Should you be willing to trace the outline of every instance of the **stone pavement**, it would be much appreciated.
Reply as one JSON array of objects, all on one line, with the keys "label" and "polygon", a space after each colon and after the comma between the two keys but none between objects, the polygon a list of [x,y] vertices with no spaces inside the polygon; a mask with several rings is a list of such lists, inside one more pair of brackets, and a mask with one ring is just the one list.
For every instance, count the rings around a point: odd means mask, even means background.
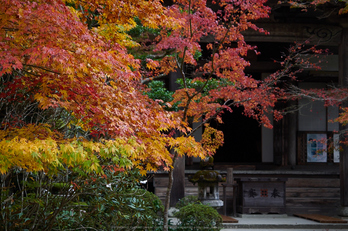
[{"label": "stone pavement", "polygon": [[[234,230],[243,231],[263,231],[267,230],[282,231],[290,230],[305,231],[348,231],[348,223],[322,223],[293,216],[284,214],[260,215],[247,215],[243,214],[242,216],[234,217],[239,223],[224,223],[222,231],[230,231]],[[348,217],[344,218],[340,217],[343,220],[347,220],[348,222]]]}]

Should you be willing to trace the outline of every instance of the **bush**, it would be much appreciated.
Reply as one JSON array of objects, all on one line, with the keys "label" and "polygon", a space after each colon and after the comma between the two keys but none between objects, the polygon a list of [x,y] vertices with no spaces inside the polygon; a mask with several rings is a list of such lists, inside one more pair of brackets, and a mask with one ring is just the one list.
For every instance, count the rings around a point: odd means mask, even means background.
[{"label": "bush", "polygon": [[[95,230],[145,230],[145,227],[151,227],[151,229],[158,226],[158,221],[164,209],[162,203],[158,197],[144,189],[140,188],[138,181],[141,176],[137,170],[122,172],[117,172],[104,169],[105,175],[101,176],[93,176],[84,183],[79,183],[81,194],[79,202],[83,202],[87,205],[76,206],[73,211],[69,210],[57,219],[60,225],[58,229],[63,230],[71,229],[72,230],[78,229]],[[64,220],[66,224],[63,226]]]},{"label": "bush", "polygon": [[210,231],[214,230],[214,231],[222,229],[222,218],[215,209],[209,206],[195,203],[191,203],[183,207],[182,206],[176,214],[175,212],[175,216],[179,219],[178,230],[187,231],[197,231],[201,230]]},{"label": "bush", "polygon": [[198,196],[191,195],[189,196],[185,196],[187,197],[182,198],[176,203],[175,208],[179,209],[189,204],[195,203],[196,204],[201,202],[198,200]]},{"label": "bush", "polygon": [[[23,171],[13,171],[9,174],[1,177],[0,200],[2,207],[0,210],[0,229],[5,231],[28,230],[32,231],[37,230],[43,231],[46,230],[145,230],[144,227],[159,227],[160,216],[163,211],[163,205],[157,196],[141,188],[139,181],[143,178],[137,169],[124,171],[118,168],[104,168],[104,175],[88,174],[90,175],[80,176],[73,171],[65,171],[59,172],[62,177],[49,177],[43,173],[34,174]],[[68,180],[65,178],[68,174]]]},{"label": "bush", "polygon": [[60,183],[56,182],[63,180],[58,177],[54,178],[50,178],[42,172],[36,173],[29,173],[24,170],[14,169],[12,171],[1,176],[1,192],[0,199],[2,207],[0,211],[0,224],[1,230],[9,231],[18,230],[51,230],[56,224],[56,216],[69,208],[78,196],[72,191],[70,182]]}]

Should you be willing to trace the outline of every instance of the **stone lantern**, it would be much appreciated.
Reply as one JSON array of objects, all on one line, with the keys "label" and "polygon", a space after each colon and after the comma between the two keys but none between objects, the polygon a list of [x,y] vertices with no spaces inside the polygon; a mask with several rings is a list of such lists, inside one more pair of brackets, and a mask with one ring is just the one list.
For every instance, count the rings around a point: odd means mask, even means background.
[{"label": "stone lantern", "polygon": [[211,170],[200,170],[194,175],[190,177],[189,176],[189,181],[193,183],[193,184],[198,183],[198,200],[200,200],[202,204],[208,205],[217,209],[223,206],[223,201],[219,199],[219,194],[218,183],[226,181],[226,179],[221,176],[217,171]]}]

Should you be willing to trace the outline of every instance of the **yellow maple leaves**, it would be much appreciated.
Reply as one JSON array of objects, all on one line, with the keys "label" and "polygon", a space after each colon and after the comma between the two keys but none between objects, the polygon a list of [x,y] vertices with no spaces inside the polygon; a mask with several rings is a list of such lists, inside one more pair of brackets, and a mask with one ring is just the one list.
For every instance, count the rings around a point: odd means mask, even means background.
[{"label": "yellow maple leaves", "polygon": [[117,1],[107,0],[93,0],[89,1],[71,0],[65,0],[65,2],[76,7],[71,11],[77,12],[82,21],[95,20],[98,22],[98,26],[95,27],[95,31],[100,35],[105,37],[106,39],[123,46],[133,47],[138,45],[132,41],[131,37],[125,33],[136,26],[135,18],[139,18],[144,26],[151,28],[158,28],[159,25],[165,21],[167,21],[164,12],[165,9],[159,0],[145,1],[147,0],[136,0],[138,1],[130,0]]},{"label": "yellow maple leaves", "polygon": [[36,139],[32,141],[22,138],[16,137],[10,140],[1,140],[0,143],[0,173],[6,173],[10,168],[16,167],[24,169],[31,172],[44,171],[47,163],[56,168],[59,163],[57,156],[58,151],[57,147],[57,143],[53,140],[49,138],[46,140],[42,140]]},{"label": "yellow maple leaves", "polygon": [[54,171],[58,168],[63,167],[77,167],[86,172],[93,172],[101,173],[100,158],[104,160],[108,160],[124,168],[128,168],[134,166],[130,160],[136,158],[142,149],[142,145],[138,144],[134,138],[126,139],[102,140],[98,142],[81,138],[65,139],[59,133],[52,131],[48,125],[42,124],[37,125],[29,124],[21,128],[13,128],[5,130],[0,130],[0,173],[5,173],[14,168],[24,169],[29,172],[33,172],[42,171],[47,172]]},{"label": "yellow maple leaves", "polygon": [[222,146],[222,145],[224,141],[224,137],[223,132],[211,127],[207,124],[206,124],[202,138],[201,142],[204,148],[209,155],[213,155],[220,146]]},{"label": "yellow maple leaves", "polygon": [[102,36],[109,41],[111,41],[114,43],[116,43],[129,48],[130,48],[138,46],[140,45],[132,40],[132,39],[126,32],[134,27],[136,25],[131,24],[120,26],[120,25],[108,23],[109,24],[104,24],[94,29],[98,34]]}]

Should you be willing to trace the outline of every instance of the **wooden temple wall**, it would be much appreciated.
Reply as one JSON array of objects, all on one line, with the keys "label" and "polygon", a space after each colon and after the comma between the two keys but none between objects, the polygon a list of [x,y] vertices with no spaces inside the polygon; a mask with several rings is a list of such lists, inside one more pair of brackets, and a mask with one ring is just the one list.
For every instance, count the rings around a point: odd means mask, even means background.
[{"label": "wooden temple wall", "polygon": [[[290,215],[297,213],[316,213],[330,215],[337,214],[340,204],[340,184],[339,175],[332,174],[326,175],[306,175],[296,174],[292,175],[288,174],[276,175],[262,175],[262,177],[271,177],[273,178],[278,177],[287,178],[285,191],[286,197],[286,213]],[[168,179],[165,174],[156,174],[153,179],[154,193],[164,202]],[[197,195],[198,187],[194,185],[185,177],[185,196],[192,195]],[[227,214],[232,214],[232,205],[233,191],[232,187],[226,188],[227,204]],[[260,175],[242,174],[235,174],[234,178],[243,177],[261,177]],[[220,182],[219,193],[220,199],[223,200],[223,188]],[[222,208],[218,211],[222,213]]]}]

